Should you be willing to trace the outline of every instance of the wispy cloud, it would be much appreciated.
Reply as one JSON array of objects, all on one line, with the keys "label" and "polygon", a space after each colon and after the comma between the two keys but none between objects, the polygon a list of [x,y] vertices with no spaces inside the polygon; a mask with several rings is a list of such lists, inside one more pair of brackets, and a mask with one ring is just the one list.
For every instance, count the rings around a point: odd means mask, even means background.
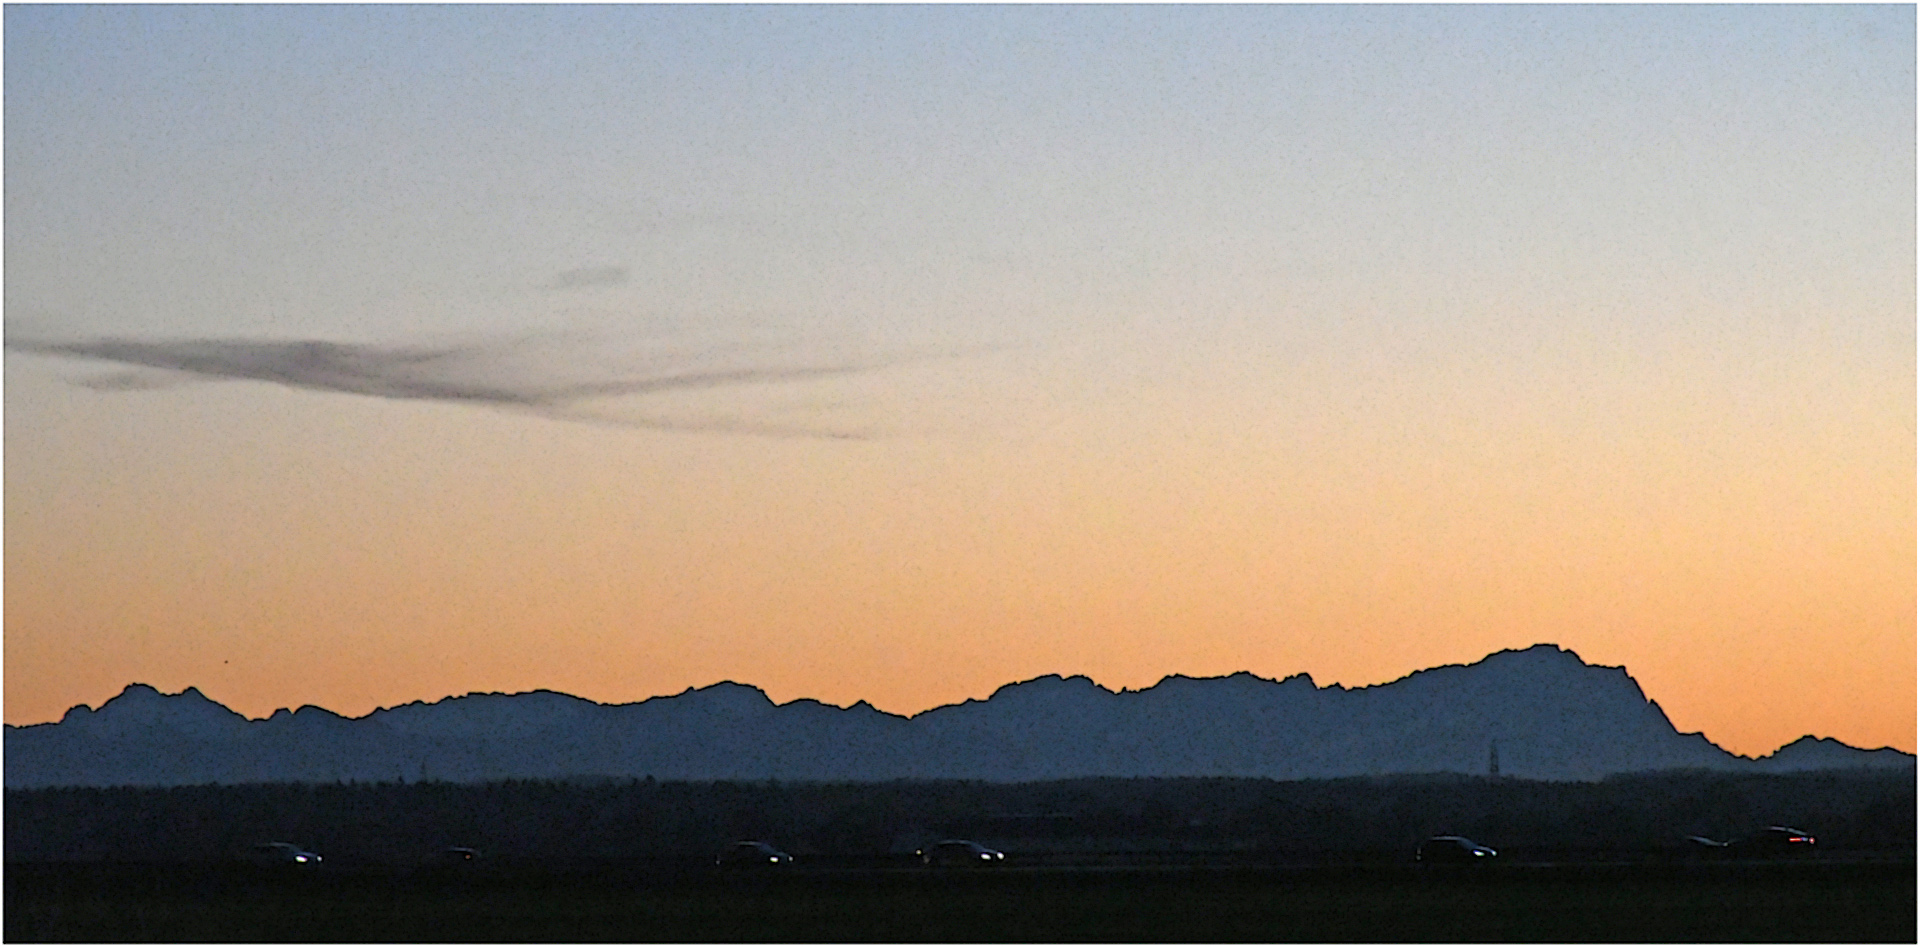
[{"label": "wispy cloud", "polygon": [[115,372],[78,379],[73,379],[73,383],[82,387],[100,391],[141,391],[162,390],[192,383],[194,378],[170,372],[137,369],[127,371]]},{"label": "wispy cloud", "polygon": [[613,286],[624,284],[628,279],[628,272],[625,268],[617,266],[597,266],[567,270],[558,274],[542,285],[543,290],[560,291]]},{"label": "wispy cloud", "polygon": [[667,414],[619,400],[673,392],[815,380],[874,371],[915,357],[873,358],[807,356],[792,346],[737,344],[701,347],[655,345],[624,350],[606,340],[578,335],[536,335],[435,345],[357,344],[314,340],[289,341],[218,338],[147,340],[118,337],[67,339],[27,336],[9,329],[4,347],[19,352],[111,362],[135,368],[82,381],[83,386],[105,391],[145,390],[200,380],[254,380],[304,389],[395,399],[453,402],[533,413],[561,419],[642,428],[741,432],[766,435],[865,439],[878,435],[874,429],[782,417],[754,417],[682,410]]}]

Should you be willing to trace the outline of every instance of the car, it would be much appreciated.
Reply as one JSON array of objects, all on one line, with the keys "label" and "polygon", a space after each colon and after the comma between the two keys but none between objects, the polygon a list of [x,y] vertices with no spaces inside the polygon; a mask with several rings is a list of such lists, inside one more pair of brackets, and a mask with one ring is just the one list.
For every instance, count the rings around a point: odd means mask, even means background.
[{"label": "car", "polygon": [[996,865],[1004,860],[1005,854],[967,840],[950,839],[941,841],[915,851],[924,865],[939,867],[974,867]]},{"label": "car", "polygon": [[716,857],[716,866],[724,868],[772,868],[790,866],[793,862],[792,856],[766,843],[757,841],[740,841],[731,846]]},{"label": "car", "polygon": [[1792,856],[1812,853],[1817,840],[1808,832],[1788,826],[1772,825],[1751,836],[1731,842],[1729,846],[1747,855],[1763,857],[1778,856]]},{"label": "car", "polygon": [[479,851],[470,847],[456,846],[444,849],[437,853],[433,859],[434,863],[449,866],[460,866],[472,864],[480,860],[481,856]]},{"label": "car", "polygon": [[1497,856],[1496,850],[1479,844],[1461,836],[1443,835],[1430,837],[1419,845],[1416,851],[1416,860],[1424,864],[1458,864],[1485,863]]},{"label": "car", "polygon": [[256,865],[267,866],[318,866],[323,860],[321,856],[291,843],[283,842],[271,842],[254,845],[249,851],[248,860]]}]

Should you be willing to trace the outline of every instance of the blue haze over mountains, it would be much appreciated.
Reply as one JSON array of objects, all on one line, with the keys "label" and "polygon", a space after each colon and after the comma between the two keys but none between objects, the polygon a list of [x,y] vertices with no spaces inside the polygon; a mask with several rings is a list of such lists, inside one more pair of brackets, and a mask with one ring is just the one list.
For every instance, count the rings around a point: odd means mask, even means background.
[{"label": "blue haze over mountains", "polygon": [[844,709],[804,699],[777,706],[756,688],[727,682],[631,704],[605,705],[553,692],[478,694],[388,708],[351,720],[312,705],[251,721],[190,689],[172,696],[135,684],[97,709],[74,707],[60,722],[4,729],[5,788],[279,782],[552,779],[598,776],[687,780],[881,781],[897,779],[966,779],[1007,782],[1093,777],[1231,776],[1300,779],[1419,773],[1485,773],[1495,740],[1503,774],[1527,779],[1584,780],[1620,773],[1681,769],[1766,772],[1862,767],[1914,767],[1915,756],[1890,749],[1861,750],[1827,739],[1802,738],[1759,760],[1729,754],[1699,734],[1680,734],[1623,668],[1594,666],[1553,645],[1537,645],[1364,688],[1317,687],[1305,673],[1276,682],[1244,673],[1218,678],[1169,677],[1149,689],[1113,693],[1082,677],[1048,676],[1002,687],[988,699],[934,708],[907,719],[860,704]]}]

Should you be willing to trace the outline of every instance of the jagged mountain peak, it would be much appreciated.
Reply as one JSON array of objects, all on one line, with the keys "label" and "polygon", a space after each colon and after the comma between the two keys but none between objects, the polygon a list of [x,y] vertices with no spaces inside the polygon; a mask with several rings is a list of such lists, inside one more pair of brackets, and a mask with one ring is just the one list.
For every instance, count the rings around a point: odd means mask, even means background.
[{"label": "jagged mountain peak", "polygon": [[759,687],[730,680],[722,680],[704,687],[690,688],[678,696],[697,695],[712,698],[732,700],[759,701],[772,706],[774,701]]},{"label": "jagged mountain peak", "polygon": [[207,697],[195,687],[190,686],[175,694],[168,694],[144,682],[129,685],[119,694],[103,703],[94,713],[104,713],[109,711],[150,713],[159,710],[183,711],[187,712],[202,711],[239,716],[221,704]]},{"label": "jagged mountain peak", "polygon": [[547,689],[516,693],[478,692],[449,696],[430,703],[418,701],[375,711],[365,719],[374,720],[402,734],[436,734],[460,738],[535,739],[538,733],[588,725],[589,719],[606,708],[590,700]]},{"label": "jagged mountain peak", "polygon": [[[675,707],[691,712],[724,717],[760,717],[775,711],[778,707],[767,694],[758,687],[726,680],[698,688],[692,688],[665,700]],[[657,698],[647,704],[661,703],[662,699]]]},{"label": "jagged mountain peak", "polygon": [[1772,753],[1760,757],[1755,761],[1766,769],[1787,771],[1822,768],[1863,766],[1912,757],[1888,746],[1875,749],[1856,748],[1834,738],[1816,736],[1809,734],[1784,745]]},{"label": "jagged mountain peak", "polygon": [[1047,687],[1071,684],[1073,685],[1099,687],[1089,676],[1082,674],[1066,675],[1050,673],[1003,685],[1000,689],[1028,687]]},{"label": "jagged mountain peak", "polygon": [[408,719],[424,715],[440,714],[479,720],[512,716],[561,715],[584,712],[604,706],[591,700],[548,689],[537,689],[529,691],[510,693],[495,691],[451,695],[432,702],[416,701],[374,711],[370,716],[388,720]]},{"label": "jagged mountain peak", "polygon": [[344,733],[359,728],[371,728],[384,729],[379,722],[368,717],[349,718],[317,705],[304,704],[296,708],[278,708],[264,721],[256,722],[255,726],[275,732],[281,731]]},{"label": "jagged mountain peak", "polygon": [[113,707],[129,708],[162,706],[180,708],[190,707],[215,708],[227,713],[237,713],[207,696],[195,686],[188,686],[177,692],[170,694],[146,683],[133,683],[128,685],[118,694],[102,703],[94,712],[101,712]]},{"label": "jagged mountain peak", "polygon": [[567,704],[581,703],[592,704],[591,700],[543,688],[521,692],[483,691],[471,691],[465,694],[449,695],[432,701],[417,700],[376,710],[374,714],[414,710],[421,708],[457,705],[471,707],[509,703],[515,706],[528,706],[538,703]]},{"label": "jagged mountain peak", "polygon": [[1591,666],[1574,651],[1554,643],[1542,642],[1523,648],[1503,649],[1489,654],[1487,658],[1495,658],[1505,655],[1517,655],[1556,660],[1567,660]]},{"label": "jagged mountain peak", "polygon": [[169,702],[183,699],[187,702],[203,701],[213,703],[194,687],[190,686],[175,694],[168,694],[149,684],[136,682],[128,685],[118,694],[102,703],[98,711],[104,711],[111,707],[127,708],[149,706],[161,706]]},{"label": "jagged mountain peak", "polygon": [[1492,653],[1475,664],[1493,667],[1508,667],[1534,673],[1590,674],[1601,672],[1610,677],[1632,679],[1624,666],[1591,663],[1574,651],[1557,645],[1542,643],[1523,649],[1508,649]]},{"label": "jagged mountain peak", "polygon": [[1189,695],[1210,694],[1233,694],[1243,698],[1282,692],[1290,693],[1300,688],[1310,692],[1316,690],[1310,677],[1304,674],[1297,674],[1283,680],[1265,678],[1248,671],[1240,671],[1229,675],[1197,677],[1180,674],[1167,675],[1149,687],[1132,692],[1151,698],[1183,697]]},{"label": "jagged mountain peak", "polygon": [[1529,681],[1547,688],[1568,680],[1598,681],[1606,677],[1632,681],[1624,667],[1589,664],[1574,651],[1550,643],[1541,643],[1526,648],[1502,649],[1470,663],[1452,663],[1416,670],[1389,682],[1343,688],[1352,692],[1391,687],[1417,681],[1433,686],[1441,682],[1465,680],[1487,680],[1491,677]]},{"label": "jagged mountain peak", "polygon": [[1601,667],[1589,663],[1576,652],[1553,643],[1539,643],[1523,648],[1510,648],[1494,651],[1475,661],[1462,663],[1441,665],[1425,671],[1435,671],[1453,668],[1486,666],[1497,667],[1505,666],[1554,667],[1572,670]]},{"label": "jagged mountain peak", "polygon": [[1107,689],[1083,674],[1065,676],[1058,674],[1048,674],[1003,685],[994,691],[989,700],[1008,694],[1070,693],[1091,694],[1096,693],[1111,696],[1116,692]]},{"label": "jagged mountain peak", "polygon": [[1253,683],[1274,683],[1273,679],[1263,678],[1249,671],[1243,670],[1223,675],[1194,675],[1175,673],[1163,676],[1154,686],[1171,682],[1231,682],[1236,684]]},{"label": "jagged mountain peak", "polygon": [[879,710],[863,699],[851,705],[843,706],[808,698],[799,698],[775,705],[779,709],[792,709],[818,713],[826,713],[845,716],[882,716],[891,717],[896,716]]},{"label": "jagged mountain peak", "polygon": [[100,737],[117,737],[131,733],[165,732],[177,738],[208,739],[243,728],[248,722],[245,717],[212,700],[192,686],[171,696],[146,683],[133,683],[95,709],[80,704],[68,711],[59,725]]}]

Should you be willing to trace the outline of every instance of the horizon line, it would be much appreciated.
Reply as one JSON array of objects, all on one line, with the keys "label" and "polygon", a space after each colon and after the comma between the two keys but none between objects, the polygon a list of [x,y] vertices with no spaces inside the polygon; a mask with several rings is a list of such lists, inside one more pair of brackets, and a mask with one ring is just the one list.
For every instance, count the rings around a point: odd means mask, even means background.
[{"label": "horizon line", "polygon": [[[726,679],[634,700],[603,702],[548,687],[517,691],[474,691],[377,707],[362,716],[350,717],[315,704],[277,708],[262,718],[248,716],[207,695],[194,684],[172,693],[142,682],[132,682],[96,706],[80,703],[71,707],[58,719],[25,724],[3,723],[8,730],[58,725],[82,710],[90,714],[101,712],[110,704],[141,688],[170,699],[191,693],[250,723],[259,723],[311,709],[347,721],[363,721],[382,713],[415,706],[432,707],[448,701],[477,697],[515,697],[547,694],[606,708],[630,707],[725,687],[745,688],[759,695],[770,707],[781,708],[799,704],[812,704],[845,712],[865,707],[874,713],[907,721],[940,710],[986,702],[1006,690],[1052,679],[1065,683],[1080,680],[1110,696],[1146,693],[1174,680],[1215,681],[1246,677],[1263,683],[1280,685],[1302,679],[1317,692],[1332,690],[1350,692],[1385,687],[1429,672],[1474,667],[1502,655],[1526,653],[1549,649],[1578,661],[1583,667],[1621,672],[1664,718],[1665,712],[1623,665],[1591,664],[1570,648],[1551,642],[1540,642],[1525,648],[1502,648],[1469,662],[1452,662],[1414,670],[1386,682],[1351,686],[1339,683],[1321,685],[1314,681],[1310,672],[1303,671],[1275,679],[1246,670],[1199,676],[1171,672],[1145,688],[1108,688],[1084,673],[1049,673],[1001,684],[985,698],[970,697],[905,714],[882,710],[863,698],[845,706],[810,697],[797,697],[777,703],[758,685]],[[1891,751],[1908,757],[1918,754],[1889,745],[1874,747],[1856,746],[1838,738],[1807,732],[1766,753],[1750,756],[1727,749],[1701,732],[1673,730],[1678,736],[1697,736],[1733,757],[1757,761],[1773,757],[1788,747],[1808,740],[1833,743],[1860,752]]]}]

